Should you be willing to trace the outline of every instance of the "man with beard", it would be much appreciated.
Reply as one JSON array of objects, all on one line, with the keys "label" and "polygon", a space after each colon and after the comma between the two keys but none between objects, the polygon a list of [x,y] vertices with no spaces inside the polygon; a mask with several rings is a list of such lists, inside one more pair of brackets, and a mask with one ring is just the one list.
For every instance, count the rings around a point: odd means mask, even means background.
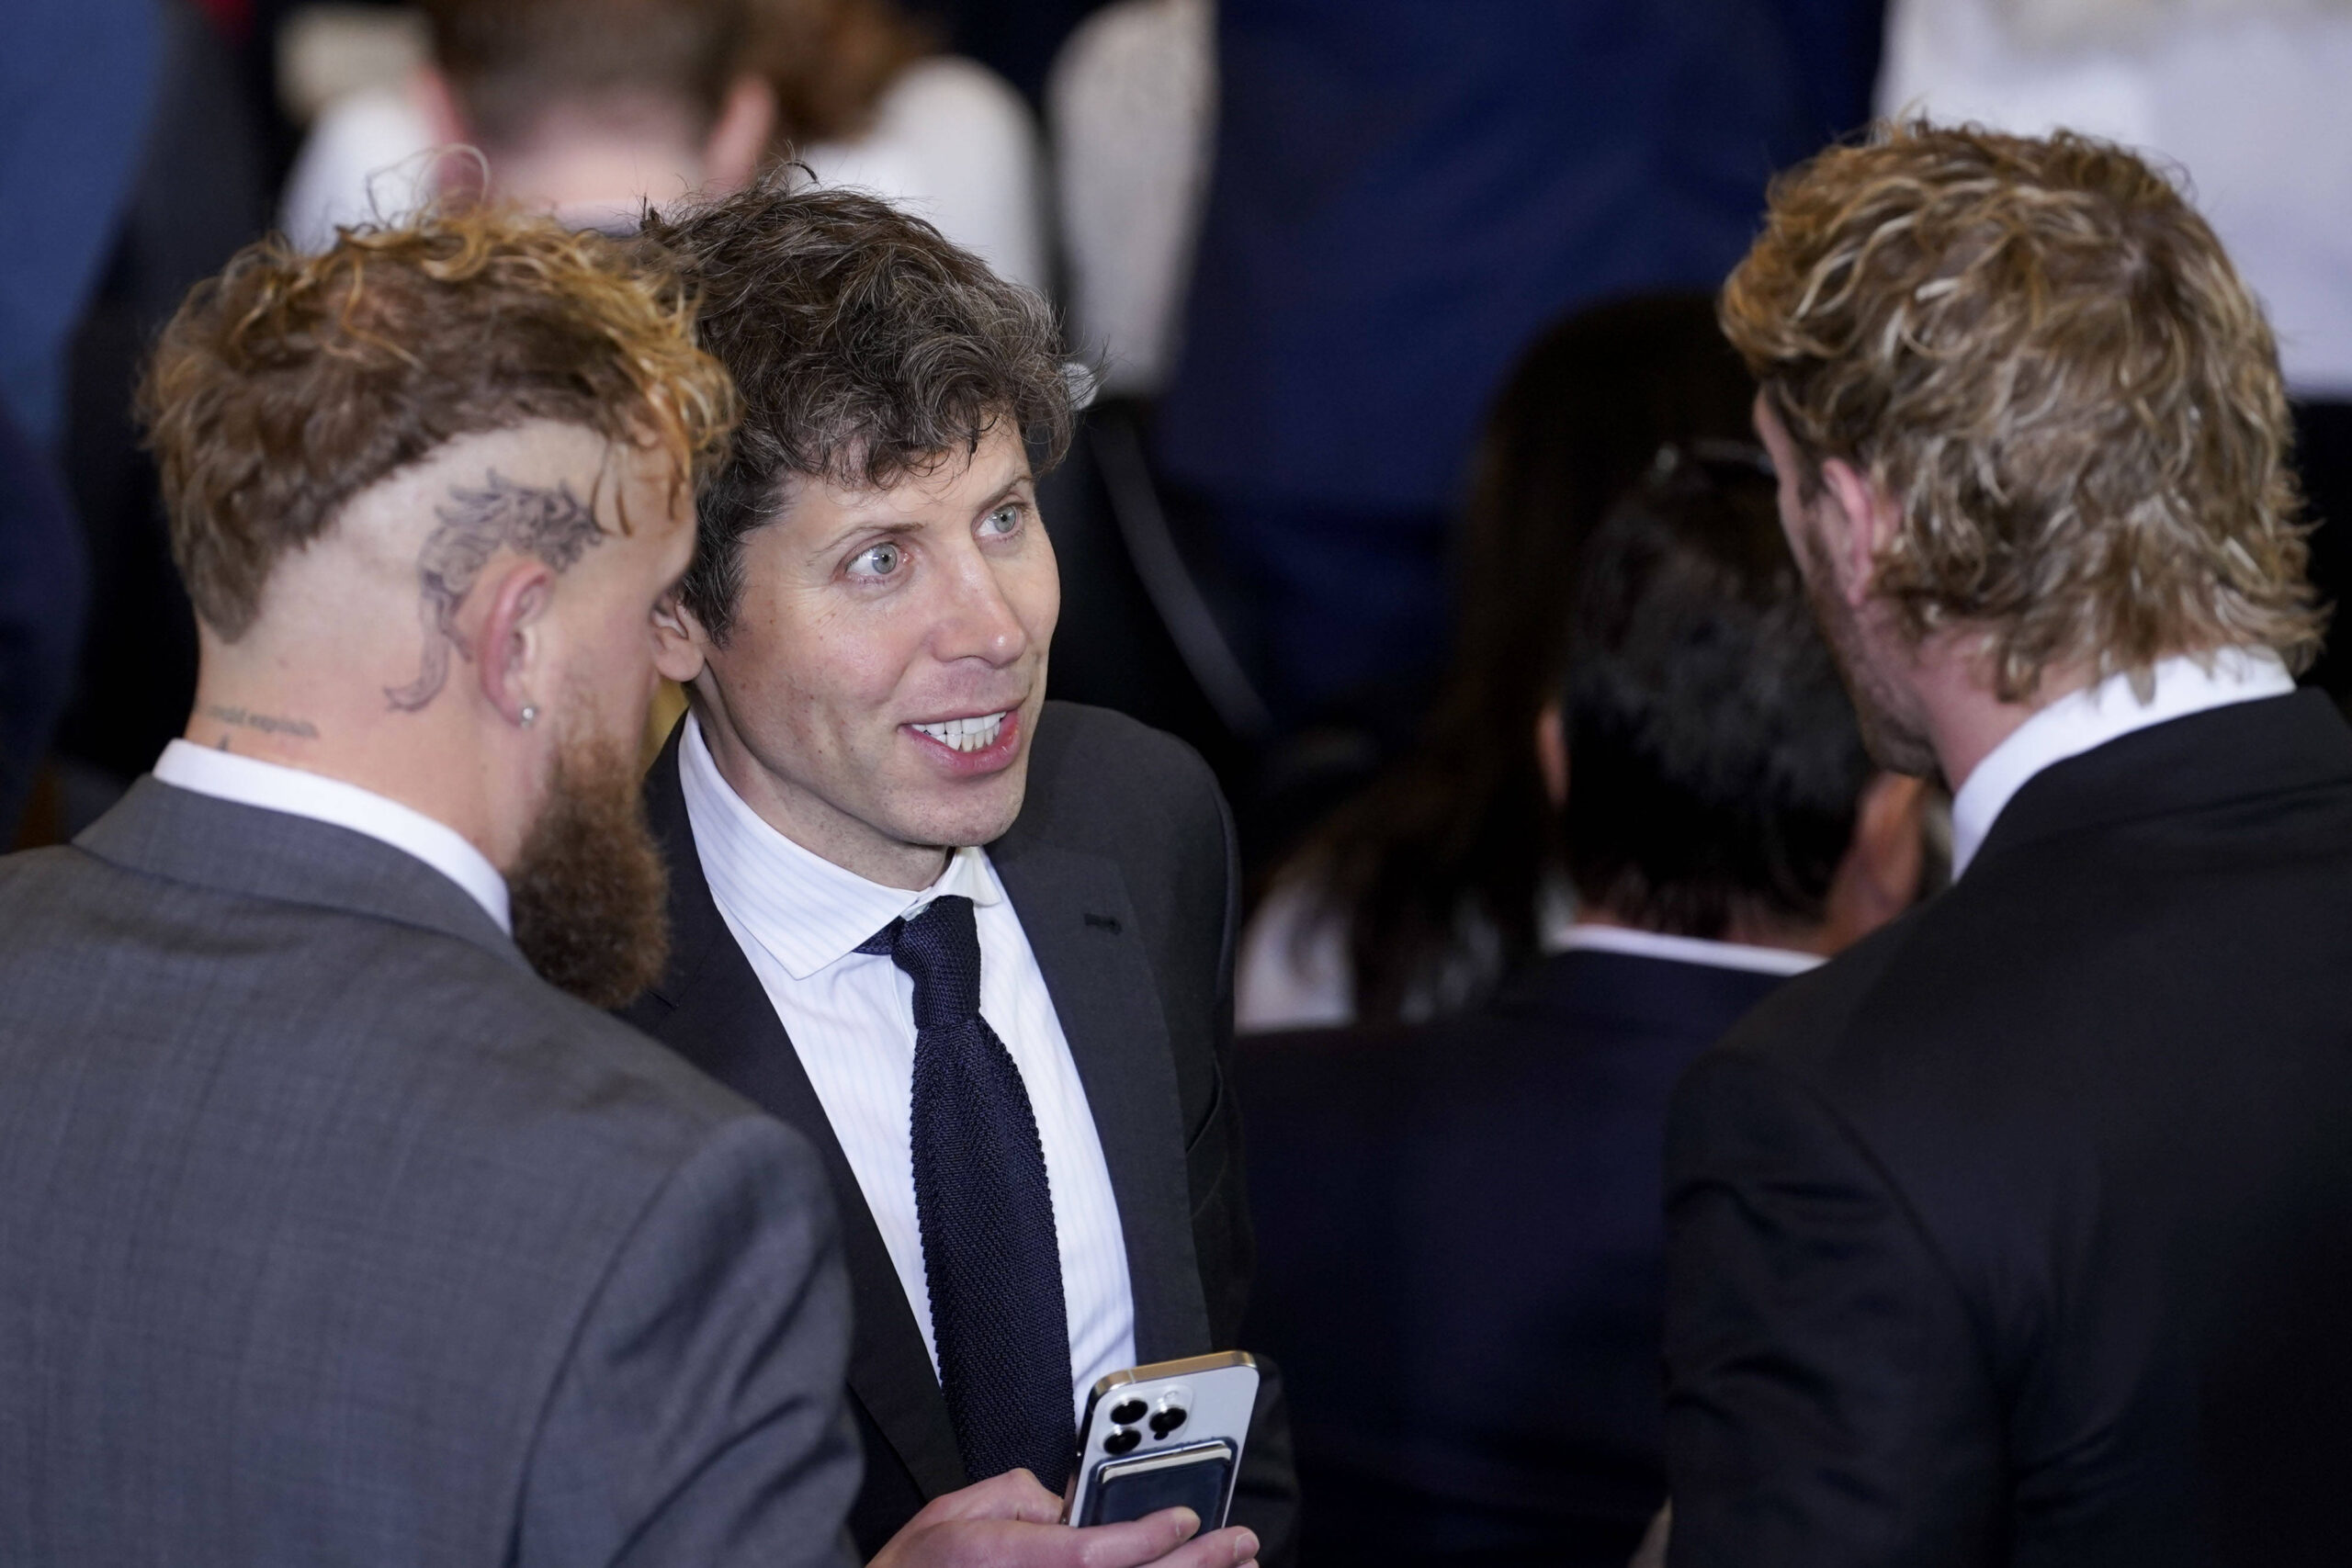
[{"label": "man with beard", "polygon": [[[1112,713],[1045,701],[1060,587],[1035,477],[1067,444],[1071,414],[1057,338],[1044,303],[879,199],[775,181],[646,226],[680,254],[702,293],[698,332],[734,376],[746,412],[734,453],[702,495],[697,560],[660,626],[662,670],[689,687],[692,709],[653,770],[648,807],[672,867],[673,959],[629,1018],[810,1137],[833,1178],[857,1310],[849,1382],[868,1467],[851,1528],[865,1551],[975,1483],[1018,1485],[1050,1517],[1072,1456],[1076,1412],[1098,1378],[1132,1365],[1236,1348],[1251,1255],[1237,1111],[1227,1083],[1236,888],[1230,820],[1206,766],[1181,743]],[[1286,1553],[1293,1482],[1277,1382],[1268,1374],[1238,1482],[1231,1551]]]},{"label": "man with beard", "polygon": [[1781,515],[1881,761],[1954,785],[1951,890],[1770,999],[1679,1085],[1669,1125],[1668,1458],[1676,1564],[2280,1564],[2342,1561],[2352,1376],[2352,732],[2324,696],[2292,684],[2318,641],[2273,334],[2206,223],[2162,175],[2112,145],[1910,126],[1826,153],[1775,190],[1765,232],[1724,288],[1722,320],[1761,386],[1755,417],[1779,472]]},{"label": "man with beard", "polygon": [[[0,862],[0,1555],[7,1564],[175,1563],[839,1564],[859,1465],[842,1395],[850,1304],[825,1174],[804,1141],[605,1014],[661,969],[661,868],[636,807],[636,754],[655,681],[650,615],[689,558],[695,477],[722,450],[734,403],[724,370],[694,346],[684,289],[650,254],[489,211],[346,236],[317,259],[256,245],[192,296],[164,336],[141,396],[169,498],[174,547],[202,623],[202,679],[185,739],[74,845]],[[993,1548],[1025,1499],[991,1494],[893,1550],[909,1568]],[[1114,1528],[1108,1543],[1156,1557],[1191,1528],[1183,1514]]]}]

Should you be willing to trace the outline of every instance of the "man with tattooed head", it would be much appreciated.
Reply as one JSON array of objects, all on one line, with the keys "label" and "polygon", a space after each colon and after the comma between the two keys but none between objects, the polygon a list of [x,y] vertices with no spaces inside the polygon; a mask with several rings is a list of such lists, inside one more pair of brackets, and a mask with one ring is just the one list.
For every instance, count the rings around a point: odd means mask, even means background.
[{"label": "man with tattooed head", "polygon": [[346,235],[321,257],[256,245],[193,295],[163,338],[141,400],[164,479],[175,549],[201,623],[201,681],[185,739],[75,844],[0,862],[0,1562],[837,1563],[859,1467],[842,1393],[849,1300],[824,1174],[807,1144],[597,1009],[632,995],[662,964],[662,880],[636,804],[636,751],[655,681],[652,612],[688,563],[695,478],[724,449],[735,406],[727,374],[695,346],[686,292],[652,254],[486,209]]}]

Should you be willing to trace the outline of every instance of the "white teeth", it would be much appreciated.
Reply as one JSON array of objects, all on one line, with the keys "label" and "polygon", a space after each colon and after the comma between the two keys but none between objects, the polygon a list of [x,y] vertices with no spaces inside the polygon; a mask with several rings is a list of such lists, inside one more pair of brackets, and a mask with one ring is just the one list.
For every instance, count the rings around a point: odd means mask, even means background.
[{"label": "white teeth", "polygon": [[984,749],[995,742],[1010,710],[990,715],[914,725],[914,728],[956,750],[967,752]]}]

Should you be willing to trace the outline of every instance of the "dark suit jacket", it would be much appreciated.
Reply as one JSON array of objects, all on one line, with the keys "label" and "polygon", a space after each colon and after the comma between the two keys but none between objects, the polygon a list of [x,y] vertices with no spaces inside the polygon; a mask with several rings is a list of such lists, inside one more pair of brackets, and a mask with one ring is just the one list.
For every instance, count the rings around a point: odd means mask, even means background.
[{"label": "dark suit jacket", "polygon": [[2307,692],[2163,723],[2047,769],[2020,789],[1951,891],[1770,1000],[1679,1087],[1669,1131],[1668,1451],[1676,1509],[1672,1561],[1682,1565],[2277,1564],[2345,1561],[2352,1452],[2352,735],[2324,696]]},{"label": "dark suit jacket", "polygon": [[[987,851],[1036,955],[1098,1126],[1124,1231],[1135,1304],[1136,1355],[1147,1362],[1237,1347],[1252,1260],[1238,1116],[1225,1078],[1230,1042],[1236,873],[1230,818],[1206,766],[1182,743],[1110,711],[1048,702],[1035,734],[1025,804],[1012,829]],[[647,783],[648,812],[670,863],[673,947],[668,975],[624,1016],[805,1134],[823,1157],[841,1210],[856,1312],[849,1385],[866,1458],[866,1479],[850,1522],[860,1549],[870,1557],[928,1500],[969,1483],[920,1330],[851,1168],[770,1000],[711,900],[684,806],[674,732]],[[1268,1376],[1249,1444],[1234,1517],[1260,1532],[1270,1568],[1285,1558],[1296,1502],[1278,1378]]]},{"label": "dark suit jacket", "polygon": [[0,1561],[15,1568],[130,1563],[261,1568],[420,1564],[838,1564],[858,1467],[841,1393],[849,1299],[822,1172],[805,1142],[613,1020],[547,987],[470,897],[417,859],[348,830],[144,781],[73,846],[0,860]]},{"label": "dark suit jacket", "polygon": [[1713,288],[1747,250],[1762,214],[1766,179],[1868,118],[1883,0],[1222,0],[1217,12],[1217,141],[1178,362],[1154,419],[1155,447],[1170,478],[1219,497],[1396,517],[1425,515],[1434,532],[1454,503],[1477,425],[1510,366],[1544,325],[1573,309],[1617,296],[1679,288]]},{"label": "dark suit jacket", "polygon": [[1245,1039],[1238,1078],[1253,1115],[1253,1195],[1263,1251],[1250,1330],[1283,1362],[1306,1497],[1302,1553],[1310,1563],[1624,1564],[1665,1495],[1658,1346],[1665,1241],[1659,1173],[1668,1094],[1681,1070],[1781,980],[1754,972],[1586,951],[1547,959],[1478,1012],[1413,1029],[1305,1032]]}]

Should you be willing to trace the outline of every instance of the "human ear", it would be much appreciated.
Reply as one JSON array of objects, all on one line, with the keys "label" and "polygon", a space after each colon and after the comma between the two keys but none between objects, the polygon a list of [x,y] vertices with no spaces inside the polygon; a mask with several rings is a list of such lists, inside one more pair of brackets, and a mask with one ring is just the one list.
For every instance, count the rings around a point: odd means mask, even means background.
[{"label": "human ear", "polygon": [[775,128],[778,107],[774,88],[763,77],[746,73],[735,77],[703,149],[703,164],[707,187],[715,193],[725,193],[751,185],[766,155]]},{"label": "human ear", "polygon": [[1840,588],[1849,604],[1859,608],[1873,592],[1878,562],[1894,539],[1897,513],[1877,483],[1844,459],[1828,458],[1819,466],[1823,493],[1840,515],[1841,528],[1835,547],[1840,557]]},{"label": "human ear", "polygon": [[662,675],[682,686],[690,686],[702,671],[707,662],[707,634],[675,591],[663,596],[652,615],[656,668]]},{"label": "human ear", "polygon": [[547,617],[553,600],[554,571],[542,561],[528,558],[514,561],[503,573],[490,581],[479,621],[464,649],[475,668],[484,700],[510,723],[526,728],[537,717],[553,689],[553,639]]},{"label": "human ear", "polygon": [[1545,704],[1537,718],[1534,737],[1537,762],[1547,797],[1555,810],[1565,809],[1569,784],[1569,758],[1566,741],[1563,711],[1558,702]]}]

